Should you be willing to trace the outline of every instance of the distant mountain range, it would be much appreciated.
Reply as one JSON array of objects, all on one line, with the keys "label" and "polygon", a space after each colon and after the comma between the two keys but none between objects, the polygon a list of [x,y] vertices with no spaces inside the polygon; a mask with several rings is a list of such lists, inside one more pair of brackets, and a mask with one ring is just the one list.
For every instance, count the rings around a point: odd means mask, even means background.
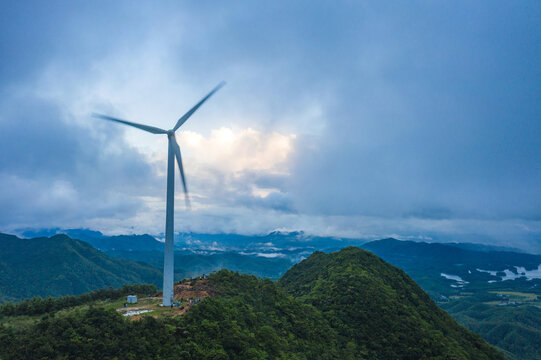
[{"label": "distant mountain range", "polygon": [[526,253],[526,252],[518,248],[513,247],[501,246],[490,245],[464,242],[465,243],[449,242],[445,242],[441,244],[461,248],[466,250],[481,251],[504,251],[509,252]]},{"label": "distant mountain range", "polygon": [[[291,265],[300,261],[316,250],[327,252],[335,251],[348,246],[358,246],[371,251],[394,265],[403,269],[434,297],[453,295],[467,288],[474,289],[497,289],[504,280],[507,287],[512,284],[506,280],[515,279],[520,286],[541,286],[531,279],[541,278],[541,255],[526,254],[521,252],[501,251],[507,248],[467,243],[429,243],[386,239],[368,242],[358,239],[310,236],[300,232],[273,232],[266,235],[252,236],[233,234],[208,234],[186,233],[178,234],[175,243],[175,271],[177,279],[226,268],[273,279],[279,278]],[[150,235],[133,235],[105,236],[101,232],[84,229],[65,229],[26,230],[23,236],[50,236],[59,233],[64,233],[75,239],[82,240],[113,257],[144,262],[158,269],[163,267],[163,243]]]},{"label": "distant mountain range", "polygon": [[[251,255],[245,255],[233,252],[226,252],[214,253],[206,255],[202,254],[186,253],[177,251],[175,254],[175,280],[180,280],[184,278],[193,277],[223,269],[227,269],[257,276],[263,278],[277,279],[287,271],[293,264],[288,258],[268,258]],[[145,262],[159,269],[163,268],[163,252],[151,251],[106,251],[107,254],[114,257]]]},{"label": "distant mountain range", "polygon": [[463,291],[468,290],[474,291],[485,290],[519,289],[524,290],[541,287],[541,255],[537,255],[505,251],[471,250],[456,244],[448,244],[401,241],[394,239],[384,239],[363,244],[363,248],[371,251],[385,260],[403,269],[428,292],[435,297],[456,295]]},{"label": "distant mountain range", "polygon": [[64,229],[55,228],[51,229],[27,230],[21,233],[25,238],[46,237],[50,237],[59,234],[65,234],[72,238],[84,241],[90,244],[97,249],[104,251],[163,251],[164,244],[148,234],[140,235],[132,235],[104,236],[101,232],[85,229]]},{"label": "distant mountain range", "polygon": [[[175,251],[185,254],[194,254],[209,255],[230,252],[266,258],[286,258],[293,262],[298,262],[311,254],[314,250],[335,251],[347,246],[358,246],[366,242],[366,240],[334,237],[325,237],[308,235],[301,231],[297,232],[284,232],[276,231],[265,235],[256,235],[252,236],[231,234],[180,233],[175,236]],[[105,236],[101,232],[85,229],[66,229],[54,228],[50,229],[28,230],[22,231],[22,236],[26,238],[49,236],[60,234],[65,234],[73,238],[85,241],[103,251],[163,251],[163,243],[150,235],[135,235]]]},{"label": "distant mountain range", "polygon": [[[523,287],[525,282],[530,286],[538,286],[536,278],[541,278],[541,255],[536,255],[507,251],[499,247],[467,243],[428,243],[388,239],[366,242],[360,239],[352,239],[310,236],[300,232],[273,232],[263,236],[249,236],[233,234],[206,234],[188,233],[178,234],[175,243],[175,271],[177,279],[226,268],[274,279],[279,278],[291,265],[300,261],[315,251],[332,252],[347,246],[358,246],[371,251],[396,266],[400,267],[410,274],[418,283],[434,297],[442,295],[449,296],[457,293],[466,288],[475,289],[498,288],[504,280],[507,287],[510,283],[508,279],[517,279],[516,283]],[[163,265],[163,243],[150,235],[133,235],[105,236],[101,232],[84,229],[55,229],[24,231],[23,236],[49,236],[64,233],[75,239],[82,240],[112,257],[144,262],[160,270]]]}]

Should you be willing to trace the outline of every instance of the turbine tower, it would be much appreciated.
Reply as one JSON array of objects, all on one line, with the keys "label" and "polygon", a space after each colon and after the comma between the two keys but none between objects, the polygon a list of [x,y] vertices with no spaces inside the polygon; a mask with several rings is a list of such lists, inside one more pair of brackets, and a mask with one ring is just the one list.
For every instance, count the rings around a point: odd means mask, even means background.
[{"label": "turbine tower", "polygon": [[180,118],[172,129],[166,130],[151,126],[135,123],[101,114],[94,114],[92,116],[127,125],[155,134],[166,134],[168,138],[167,188],[166,211],[165,242],[163,284],[163,306],[170,306],[173,300],[174,270],[174,167],[175,157],[179,168],[185,196],[186,206],[190,207],[189,197],[181,157],[180,149],[175,137],[175,133],[201,105],[226,83],[222,82]]}]

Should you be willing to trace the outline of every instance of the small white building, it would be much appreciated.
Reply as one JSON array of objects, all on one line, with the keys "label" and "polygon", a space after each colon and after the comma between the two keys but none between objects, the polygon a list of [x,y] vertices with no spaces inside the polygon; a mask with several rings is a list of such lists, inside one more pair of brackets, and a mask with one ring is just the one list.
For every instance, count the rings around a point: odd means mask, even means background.
[{"label": "small white building", "polygon": [[127,303],[128,303],[132,304],[137,303],[138,299],[137,300],[137,295],[128,295],[127,298]]}]

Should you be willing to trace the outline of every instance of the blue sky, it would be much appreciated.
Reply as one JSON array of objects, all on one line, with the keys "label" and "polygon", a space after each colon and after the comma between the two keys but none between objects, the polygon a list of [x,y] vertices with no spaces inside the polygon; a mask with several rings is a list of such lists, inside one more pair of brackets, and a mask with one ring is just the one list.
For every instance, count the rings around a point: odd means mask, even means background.
[{"label": "blue sky", "polygon": [[184,210],[181,191],[177,191],[176,231],[262,233],[274,230],[302,230],[315,234],[370,238],[389,236],[436,241],[468,241],[503,244],[541,252],[541,4],[534,1],[507,1],[319,2],[310,1],[280,2],[75,2],[4,2],[0,19],[0,231],[45,227],[88,227],[108,233],[161,233],[164,228],[166,139],[91,118],[89,113],[100,112],[170,129],[178,118],[222,79],[228,83],[181,128],[179,139],[194,207],[191,211]]}]

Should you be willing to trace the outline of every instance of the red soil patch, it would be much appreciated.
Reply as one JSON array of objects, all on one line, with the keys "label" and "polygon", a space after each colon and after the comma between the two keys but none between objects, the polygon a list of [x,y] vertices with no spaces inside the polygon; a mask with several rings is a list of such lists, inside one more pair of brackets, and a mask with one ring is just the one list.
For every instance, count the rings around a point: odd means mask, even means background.
[{"label": "red soil patch", "polygon": [[202,299],[208,297],[215,296],[216,292],[208,285],[208,280],[204,279],[205,280],[197,280],[193,286],[188,283],[189,282],[177,284],[174,287],[174,297],[179,300],[182,298],[183,300],[192,299]]}]

